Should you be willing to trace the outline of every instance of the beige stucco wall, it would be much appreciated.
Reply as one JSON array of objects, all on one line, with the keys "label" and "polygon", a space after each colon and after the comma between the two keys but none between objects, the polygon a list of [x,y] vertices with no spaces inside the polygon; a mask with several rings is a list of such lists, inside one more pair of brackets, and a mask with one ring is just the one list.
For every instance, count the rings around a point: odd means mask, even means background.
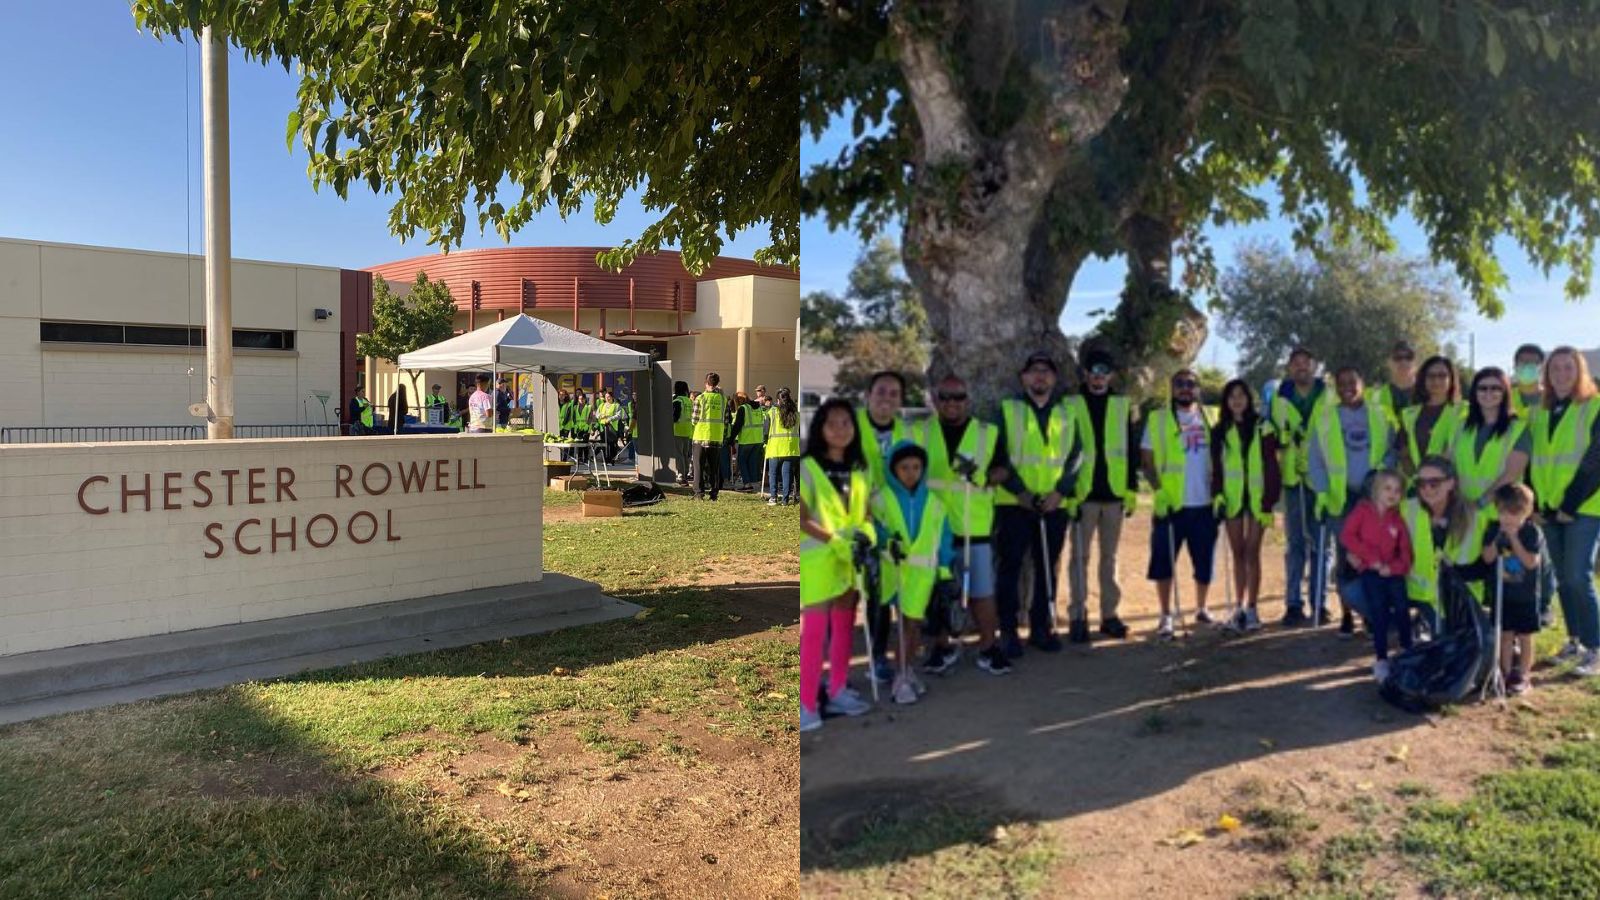
[{"label": "beige stucco wall", "polygon": [[[206,374],[203,348],[189,349],[41,344],[39,320],[204,327],[203,258],[184,255],[0,239],[0,425],[191,424],[187,405],[204,399]],[[331,392],[330,418],[338,401],[339,275],[338,269],[235,259],[232,271],[234,327],[296,331],[295,352],[236,351],[236,421],[240,424],[323,423],[321,403],[307,399],[314,390]],[[316,321],[315,308],[334,310],[335,317]]]},{"label": "beige stucco wall", "polygon": [[[542,444],[535,438],[479,435],[0,446],[0,655],[336,609],[541,579]],[[404,491],[397,466],[430,466],[426,490]],[[122,478],[139,490],[148,474],[152,488],[148,512],[142,496],[130,496],[130,511],[122,512]],[[308,539],[307,522],[321,513],[334,517],[339,533],[326,548],[309,546],[331,534],[328,520],[319,520]],[[340,465],[349,466],[352,496],[336,496]],[[392,485],[373,497],[360,486],[364,474],[376,491],[386,480],[379,463],[391,470]],[[274,553],[268,530],[287,531],[295,519],[294,547],[281,537]],[[193,480],[198,471],[213,473],[204,481],[214,496],[208,507]],[[357,538],[377,529],[369,543],[356,543],[347,531],[352,515],[371,513],[355,522]],[[294,472],[287,491],[275,491],[280,468]],[[252,497],[245,483],[253,469],[265,486]],[[231,506],[222,472],[238,470]],[[432,469],[440,459],[448,461],[443,483]],[[181,492],[164,496],[167,472]]]}]

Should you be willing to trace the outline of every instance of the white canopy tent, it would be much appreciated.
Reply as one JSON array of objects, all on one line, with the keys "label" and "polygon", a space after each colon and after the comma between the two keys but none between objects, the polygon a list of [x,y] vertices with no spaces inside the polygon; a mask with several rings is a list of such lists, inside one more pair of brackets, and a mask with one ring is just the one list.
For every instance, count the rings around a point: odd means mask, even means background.
[{"label": "white canopy tent", "polygon": [[[523,314],[519,315],[400,356],[396,367],[408,371],[436,370],[476,372],[489,372],[496,382],[501,372],[535,373],[540,375],[598,373],[644,370],[650,367],[649,355]],[[547,413],[548,380],[541,378],[540,391],[541,412]]]}]

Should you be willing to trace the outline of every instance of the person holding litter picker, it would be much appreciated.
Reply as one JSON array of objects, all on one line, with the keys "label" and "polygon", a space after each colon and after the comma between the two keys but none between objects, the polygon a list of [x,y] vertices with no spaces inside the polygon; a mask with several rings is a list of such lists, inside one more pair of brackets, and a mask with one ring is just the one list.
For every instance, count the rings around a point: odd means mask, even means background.
[{"label": "person holding litter picker", "polygon": [[874,493],[871,506],[880,552],[884,553],[882,593],[886,605],[898,611],[895,640],[897,669],[890,695],[896,704],[913,704],[927,689],[914,670],[919,639],[937,583],[950,580],[954,556],[952,536],[945,507],[926,482],[927,454],[923,447],[905,440],[893,445],[885,462],[884,487]]},{"label": "person holding litter picker", "polygon": [[956,573],[960,595],[943,598],[950,617],[929,616],[929,635],[933,642],[922,670],[935,675],[947,672],[960,661],[960,627],[968,617],[978,633],[977,668],[996,676],[1011,672],[1010,662],[997,645],[998,622],[995,605],[995,576],[992,537],[994,517],[994,491],[987,474],[997,451],[999,431],[996,426],[972,416],[967,383],[954,373],[939,381],[934,392],[936,416],[913,424],[912,439],[928,451],[928,482],[946,508],[957,547]]},{"label": "person holding litter picker", "polygon": [[1002,649],[1012,659],[1024,652],[1019,637],[1020,582],[1025,562],[1034,558],[1033,597],[1029,612],[1030,644],[1044,652],[1059,652],[1063,645],[1055,633],[1054,577],[1069,518],[1062,501],[1073,494],[1078,450],[1075,416],[1057,390],[1058,367],[1050,353],[1039,351],[1026,358],[1019,376],[1023,391],[1017,396],[1002,401],[996,458],[989,471],[989,482],[995,485],[996,528],[995,547],[998,554],[998,601]]},{"label": "person holding litter picker", "polygon": [[[847,685],[856,607],[868,578],[876,582],[876,531],[870,518],[872,482],[867,470],[850,402],[835,398],[822,403],[810,423],[805,457],[801,460],[800,523],[804,536],[800,546],[801,662],[800,731],[814,731],[822,726],[824,712],[852,716],[867,713],[872,706]],[[829,681],[825,699],[820,696],[825,647],[828,661]]]},{"label": "person holding litter picker", "polygon": [[1491,577],[1498,578],[1497,590],[1484,598],[1499,604],[1492,612],[1499,640],[1498,661],[1504,689],[1512,695],[1523,694],[1532,687],[1530,672],[1534,660],[1533,639],[1540,628],[1538,595],[1544,540],[1542,531],[1532,519],[1534,496],[1532,490],[1519,482],[1498,486],[1493,495],[1493,504],[1497,515],[1487,526],[1481,560],[1488,565],[1498,563]]},{"label": "person holding litter picker", "polygon": [[1187,633],[1177,581],[1176,562],[1178,551],[1187,544],[1193,571],[1196,595],[1195,622],[1205,625],[1213,621],[1206,607],[1219,525],[1213,502],[1209,445],[1211,425],[1199,400],[1199,380],[1193,371],[1185,369],[1172,375],[1170,401],[1152,412],[1141,443],[1142,468],[1154,491],[1154,521],[1152,527],[1148,578],[1156,583],[1161,612],[1156,632],[1158,638],[1172,639],[1175,625]]}]

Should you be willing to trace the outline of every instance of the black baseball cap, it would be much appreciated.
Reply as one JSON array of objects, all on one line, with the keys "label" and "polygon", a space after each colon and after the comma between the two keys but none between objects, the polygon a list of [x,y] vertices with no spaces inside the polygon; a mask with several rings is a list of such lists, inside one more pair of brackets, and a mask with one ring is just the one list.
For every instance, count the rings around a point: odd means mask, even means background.
[{"label": "black baseball cap", "polygon": [[1043,363],[1048,365],[1053,372],[1059,373],[1059,368],[1054,358],[1048,351],[1042,350],[1038,350],[1028,356],[1019,370],[1019,372],[1025,371],[1037,363]]},{"label": "black baseball cap", "polygon": [[1390,351],[1390,359],[1409,359],[1414,360],[1417,356],[1414,348],[1410,342],[1406,340],[1399,340],[1392,347]]}]

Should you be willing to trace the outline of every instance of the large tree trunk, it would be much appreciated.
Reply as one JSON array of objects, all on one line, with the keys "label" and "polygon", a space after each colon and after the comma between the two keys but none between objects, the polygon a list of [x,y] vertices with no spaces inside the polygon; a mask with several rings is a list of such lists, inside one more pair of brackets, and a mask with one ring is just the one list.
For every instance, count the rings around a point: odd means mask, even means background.
[{"label": "large tree trunk", "polygon": [[1170,216],[1141,211],[1127,218],[1121,230],[1122,245],[1128,259],[1128,278],[1116,312],[1099,342],[1122,363],[1125,385],[1133,394],[1163,393],[1168,376],[1192,363],[1208,335],[1207,317],[1172,285],[1172,250],[1179,228]]}]

